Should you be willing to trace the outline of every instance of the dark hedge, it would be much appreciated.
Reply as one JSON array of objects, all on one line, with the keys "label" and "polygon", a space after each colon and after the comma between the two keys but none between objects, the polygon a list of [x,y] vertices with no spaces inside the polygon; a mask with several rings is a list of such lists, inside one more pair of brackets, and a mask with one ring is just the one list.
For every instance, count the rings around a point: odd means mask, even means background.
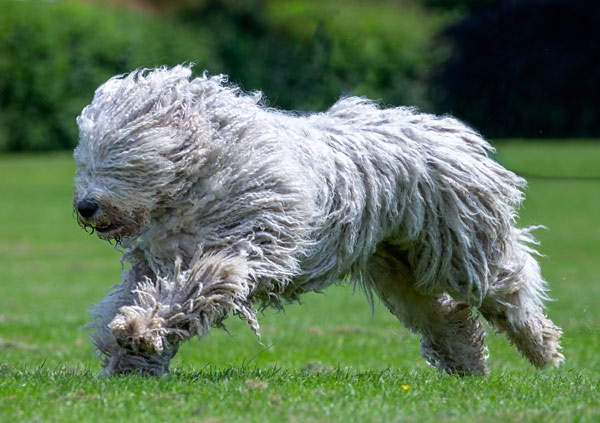
[{"label": "dark hedge", "polygon": [[447,30],[446,35],[453,40],[453,54],[441,70],[437,87],[446,93],[437,101],[436,109],[448,111],[467,120],[486,134],[493,137],[600,137],[600,53],[600,9],[595,2],[584,0],[521,0],[503,2],[501,6],[477,9],[468,17]]}]

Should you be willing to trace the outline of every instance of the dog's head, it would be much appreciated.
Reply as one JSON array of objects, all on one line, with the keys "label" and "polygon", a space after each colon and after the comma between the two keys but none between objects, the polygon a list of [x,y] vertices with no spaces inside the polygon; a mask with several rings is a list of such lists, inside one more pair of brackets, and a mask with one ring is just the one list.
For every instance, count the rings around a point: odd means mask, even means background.
[{"label": "dog's head", "polygon": [[197,95],[189,79],[191,72],[189,67],[178,66],[172,69],[161,68],[149,72],[141,71],[112,78],[97,89],[92,103],[85,108],[77,120],[80,135],[74,158],[77,165],[74,192],[74,207],[79,223],[83,226],[96,231],[100,238],[119,241],[125,238],[136,238],[145,228],[153,216],[187,191],[196,179],[204,157],[203,151],[209,137],[207,127],[197,110]]}]

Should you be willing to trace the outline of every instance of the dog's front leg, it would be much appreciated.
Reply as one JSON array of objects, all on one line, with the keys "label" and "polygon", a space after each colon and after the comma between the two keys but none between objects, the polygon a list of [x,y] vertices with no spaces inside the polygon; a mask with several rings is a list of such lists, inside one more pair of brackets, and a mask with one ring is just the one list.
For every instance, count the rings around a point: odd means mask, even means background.
[{"label": "dog's front leg", "polygon": [[144,351],[134,350],[117,338],[109,326],[122,309],[136,303],[136,297],[135,291],[138,281],[155,277],[143,259],[143,254],[136,257],[131,253],[132,268],[124,273],[123,281],[114,287],[106,297],[91,309],[92,322],[85,327],[90,330],[90,334],[97,353],[97,357],[103,360],[103,369],[100,374],[105,375],[135,372],[159,375],[168,372],[168,365],[171,358],[176,353],[176,348],[165,350],[160,355],[143,353]]},{"label": "dog's front leg", "polygon": [[258,324],[251,304],[248,298],[253,289],[246,260],[240,257],[223,254],[210,254],[202,257],[197,256],[192,261],[188,269],[182,271],[180,260],[175,263],[173,275],[167,278],[159,276],[153,280],[147,278],[138,284],[133,291],[134,297],[133,305],[123,306],[108,326],[120,345],[131,352],[130,356],[137,354],[143,357],[160,362],[164,373],[168,368],[168,363],[181,342],[194,336],[202,336],[208,332],[212,326],[217,325],[230,314],[238,314],[247,320],[254,331],[258,333]]}]

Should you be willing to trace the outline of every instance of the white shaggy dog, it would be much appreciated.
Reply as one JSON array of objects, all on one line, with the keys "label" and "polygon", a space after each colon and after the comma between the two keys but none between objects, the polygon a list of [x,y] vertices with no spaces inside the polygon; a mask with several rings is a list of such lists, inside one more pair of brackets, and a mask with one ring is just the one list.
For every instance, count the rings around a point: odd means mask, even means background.
[{"label": "white shaggy dog", "polygon": [[286,113],[261,106],[259,93],[247,95],[220,76],[190,79],[191,68],[178,66],[114,77],[97,89],[93,100],[78,117],[80,140],[74,154],[77,165],[74,201],[80,223],[95,230],[101,238],[118,242],[124,250],[122,261],[130,265],[117,286],[92,310],[93,339],[106,374],[135,371],[164,374],[181,341],[205,334],[231,313],[243,317],[258,335],[255,307],[280,306],[308,291],[319,290],[346,279],[359,283],[370,298],[373,291],[409,329],[422,334],[421,355],[432,365],[448,373],[486,374],[485,333],[475,308],[537,367],[562,362],[558,341],[562,331],[544,315],[545,284],[535,259],[530,230],[514,227],[525,181],[487,157],[492,147],[474,131],[453,118],[421,114],[410,108],[380,108],[371,101],[353,97],[340,100],[327,112],[309,115]]}]

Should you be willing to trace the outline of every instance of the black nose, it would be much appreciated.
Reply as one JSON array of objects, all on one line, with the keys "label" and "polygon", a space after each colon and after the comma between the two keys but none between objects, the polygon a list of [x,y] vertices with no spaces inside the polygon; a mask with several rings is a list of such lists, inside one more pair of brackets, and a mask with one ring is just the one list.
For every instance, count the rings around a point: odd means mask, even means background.
[{"label": "black nose", "polygon": [[78,213],[84,218],[89,218],[95,214],[99,207],[99,204],[93,200],[86,200],[88,199],[78,202],[77,207]]}]

